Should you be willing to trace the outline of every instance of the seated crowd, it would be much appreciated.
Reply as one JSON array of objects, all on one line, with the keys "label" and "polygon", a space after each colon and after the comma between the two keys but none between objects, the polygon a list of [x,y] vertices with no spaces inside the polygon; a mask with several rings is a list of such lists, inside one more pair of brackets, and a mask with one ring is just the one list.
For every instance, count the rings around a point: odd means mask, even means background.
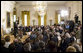
[{"label": "seated crowd", "polygon": [[[45,26],[32,26],[26,27],[23,29],[22,28],[23,27],[19,27],[20,29],[19,28],[19,33],[16,35],[20,37],[20,38],[15,37],[15,41],[14,39],[13,43],[10,43],[10,36],[6,36],[5,38],[1,40],[1,51],[4,52],[82,52],[82,34],[81,29],[82,31],[82,26],[80,25],[74,26],[74,28],[70,30],[70,28],[62,27],[64,26],[57,24],[59,25]],[[29,34],[29,36],[23,43],[20,39],[23,37],[21,35],[27,34],[24,32],[31,32],[31,34]],[[22,32],[21,29],[25,31]],[[65,26],[67,25],[66,23]]]}]

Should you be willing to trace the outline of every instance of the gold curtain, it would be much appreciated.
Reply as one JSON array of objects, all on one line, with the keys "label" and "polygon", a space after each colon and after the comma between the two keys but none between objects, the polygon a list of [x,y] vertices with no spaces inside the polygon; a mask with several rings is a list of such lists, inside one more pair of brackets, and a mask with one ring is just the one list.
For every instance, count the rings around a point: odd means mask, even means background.
[{"label": "gold curtain", "polygon": [[30,26],[30,11],[27,11],[27,26]]},{"label": "gold curtain", "polygon": [[13,15],[16,15],[16,11],[13,11]]},{"label": "gold curtain", "polygon": [[23,16],[21,17],[23,26],[24,26],[24,12],[23,10],[21,15]]},{"label": "gold curtain", "polygon": [[56,11],[55,14],[55,23],[58,24],[58,11]]},{"label": "gold curtain", "polygon": [[64,20],[62,18],[64,17],[60,17],[60,21]]},{"label": "gold curtain", "polygon": [[38,15],[38,25],[41,26],[41,17],[42,16]]},{"label": "gold curtain", "polygon": [[44,26],[48,25],[47,24],[46,20],[47,22],[47,14],[45,14],[44,17]]}]

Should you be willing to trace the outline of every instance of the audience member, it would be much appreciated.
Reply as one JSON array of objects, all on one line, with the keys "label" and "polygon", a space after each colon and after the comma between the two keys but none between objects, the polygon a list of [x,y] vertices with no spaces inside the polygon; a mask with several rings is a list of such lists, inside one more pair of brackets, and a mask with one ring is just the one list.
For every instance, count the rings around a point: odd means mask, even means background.
[{"label": "audience member", "polygon": [[66,50],[66,52],[76,52],[76,50],[73,46],[69,46]]},{"label": "audience member", "polygon": [[5,39],[5,43],[4,47],[7,48],[8,48],[11,43],[10,40],[10,36],[6,36]]},{"label": "audience member", "polygon": [[[81,30],[82,26],[81,24],[75,25],[74,26],[74,22],[73,21],[69,21],[65,23],[64,21],[64,24],[60,25],[61,24],[55,24],[51,26],[47,25],[48,26],[37,26],[39,25],[31,26],[26,27],[28,26],[23,27],[25,26],[19,26],[19,29],[17,26],[18,30],[18,33],[16,29],[16,33],[14,28],[14,31],[16,36],[15,37],[14,41],[11,43],[10,40],[10,36],[6,36],[4,40],[4,38],[2,39],[1,40],[1,46],[3,53],[4,51],[15,52],[27,52],[25,53],[32,52],[82,52],[82,41],[81,43],[82,39],[82,32]],[[24,35],[28,36],[29,36],[28,38],[26,37],[27,38],[23,41],[22,42],[22,38]],[[30,34],[28,35],[26,33],[26,32],[30,32]]]}]

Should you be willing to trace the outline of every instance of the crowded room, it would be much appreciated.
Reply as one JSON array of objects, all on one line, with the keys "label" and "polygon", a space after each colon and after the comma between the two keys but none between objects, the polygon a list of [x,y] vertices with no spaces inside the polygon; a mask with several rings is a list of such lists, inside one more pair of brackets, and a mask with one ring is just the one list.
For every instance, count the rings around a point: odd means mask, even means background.
[{"label": "crowded room", "polygon": [[24,53],[33,52],[82,52],[82,1],[1,1],[1,52],[26,52]]}]

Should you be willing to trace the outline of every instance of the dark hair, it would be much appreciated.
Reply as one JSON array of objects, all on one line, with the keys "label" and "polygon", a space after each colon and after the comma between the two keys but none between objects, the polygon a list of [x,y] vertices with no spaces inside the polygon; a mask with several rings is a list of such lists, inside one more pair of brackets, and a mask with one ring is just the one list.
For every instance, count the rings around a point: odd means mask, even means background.
[{"label": "dark hair", "polygon": [[67,47],[66,52],[76,52],[76,48],[72,46],[68,46],[70,47]]},{"label": "dark hair", "polygon": [[55,48],[55,44],[56,45],[54,41],[49,41],[48,43],[48,47],[51,49]]},{"label": "dark hair", "polygon": [[1,45],[4,46],[5,44],[5,40],[1,40]]},{"label": "dark hair", "polygon": [[60,24],[57,24],[57,26],[60,26]]},{"label": "dark hair", "polygon": [[82,38],[81,36],[80,42],[82,43]]},{"label": "dark hair", "polygon": [[39,44],[40,48],[42,48],[46,45],[45,44],[42,40]]},{"label": "dark hair", "polygon": [[27,52],[29,51],[29,43],[26,43],[23,48],[24,48],[24,51]]},{"label": "dark hair", "polygon": [[56,26],[56,24],[53,25]]},{"label": "dark hair", "polygon": [[12,44],[9,45],[9,49],[11,53],[12,52],[15,50],[15,46],[13,42]]},{"label": "dark hair", "polygon": [[53,52],[57,52],[57,48],[55,48],[54,47]]},{"label": "dark hair", "polygon": [[10,36],[6,36],[5,39],[6,42],[9,42],[10,40]]},{"label": "dark hair", "polygon": [[30,38],[31,37],[25,39],[25,40],[27,43],[30,42]]}]

